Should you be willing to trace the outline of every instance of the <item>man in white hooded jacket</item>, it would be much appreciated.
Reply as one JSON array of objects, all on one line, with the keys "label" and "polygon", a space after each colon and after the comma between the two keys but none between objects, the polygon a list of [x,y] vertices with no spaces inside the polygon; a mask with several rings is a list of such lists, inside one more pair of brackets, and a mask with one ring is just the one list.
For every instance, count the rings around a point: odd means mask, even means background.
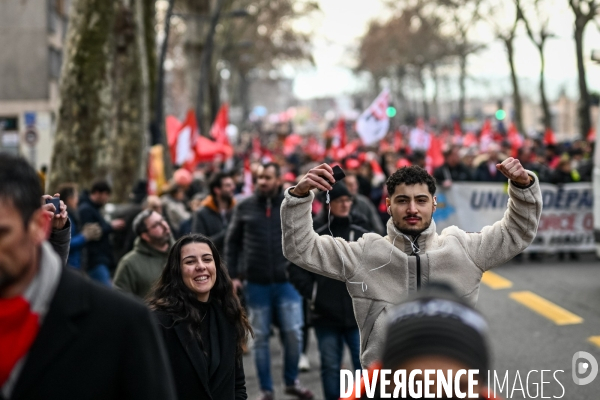
[{"label": "man in white hooded jacket", "polygon": [[310,271],[345,282],[353,301],[354,311],[361,335],[361,361],[364,368],[379,357],[384,340],[386,309],[405,300],[409,293],[419,289],[431,281],[448,282],[467,303],[476,305],[482,273],[506,262],[524,250],[535,238],[542,209],[542,197],[538,181],[534,174],[525,170],[517,159],[508,158],[496,168],[510,180],[508,187],[509,198],[507,210],[501,220],[477,233],[468,233],[454,226],[445,229],[438,235],[432,216],[437,204],[435,180],[422,168],[414,166],[400,169],[390,176],[386,184],[389,196],[386,200],[387,210],[391,217],[387,224],[387,235],[383,237],[374,233],[365,234],[357,242],[347,242],[342,239],[319,235],[314,232],[311,217],[312,189],[331,190],[334,181],[332,168],[325,163],[310,170],[296,186],[288,189],[281,210],[284,255],[291,262]]}]

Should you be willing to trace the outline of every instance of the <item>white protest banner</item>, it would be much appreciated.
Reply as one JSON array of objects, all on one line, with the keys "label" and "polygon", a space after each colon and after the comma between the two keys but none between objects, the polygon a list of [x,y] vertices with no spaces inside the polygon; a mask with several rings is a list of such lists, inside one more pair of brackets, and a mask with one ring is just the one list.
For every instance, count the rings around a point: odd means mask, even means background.
[{"label": "white protest banner", "polygon": [[384,89],[368,108],[362,113],[356,122],[356,129],[364,144],[368,146],[377,142],[384,138],[388,131],[389,127],[389,118],[387,115],[387,111],[389,100],[389,93],[388,89]]},{"label": "white protest banner", "polygon": [[[562,251],[584,252],[595,251],[593,229],[593,195],[591,182],[560,185],[542,184],[543,209],[536,237],[527,251],[552,253]],[[438,205],[434,217],[438,233],[448,226],[455,225],[468,232],[479,232],[484,226],[491,225],[502,218],[507,208],[508,197],[507,184],[470,182],[455,182],[449,190],[441,189],[437,194]]]}]

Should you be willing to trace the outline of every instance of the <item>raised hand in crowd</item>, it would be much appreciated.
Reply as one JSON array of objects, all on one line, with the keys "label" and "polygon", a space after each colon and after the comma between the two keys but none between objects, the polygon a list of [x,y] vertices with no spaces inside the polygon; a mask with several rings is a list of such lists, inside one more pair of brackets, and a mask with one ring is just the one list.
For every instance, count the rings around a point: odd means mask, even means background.
[{"label": "raised hand in crowd", "polygon": [[332,189],[332,185],[335,181],[332,168],[328,164],[324,163],[311,169],[299,182],[291,192],[295,195],[301,197],[307,195],[309,191],[316,188],[317,189],[325,191]]},{"label": "raised hand in crowd", "polygon": [[100,239],[102,235],[102,230],[99,224],[97,223],[89,223],[84,225],[81,231],[81,234],[85,237],[86,241],[96,241]]},{"label": "raised hand in crowd", "polygon": [[500,172],[510,180],[520,185],[525,186],[529,185],[531,179],[528,173],[525,169],[521,164],[519,160],[511,157],[509,157],[500,164],[497,164],[496,167]]},{"label": "raised hand in crowd", "polygon": [[[52,230],[59,230],[63,229],[65,225],[68,220],[67,207],[61,199],[60,204],[60,214],[55,214],[56,209],[54,205],[50,203],[42,205],[42,208],[52,221]],[[54,196],[47,195],[42,195],[42,200],[43,204],[47,199],[51,199]],[[59,195],[57,192],[54,197],[58,197]]]}]

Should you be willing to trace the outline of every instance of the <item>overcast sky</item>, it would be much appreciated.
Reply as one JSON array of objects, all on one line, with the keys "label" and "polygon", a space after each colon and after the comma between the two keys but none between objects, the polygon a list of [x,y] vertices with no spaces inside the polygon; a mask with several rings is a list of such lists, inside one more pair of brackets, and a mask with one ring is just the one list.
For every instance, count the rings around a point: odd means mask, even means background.
[{"label": "overcast sky", "polygon": [[[316,67],[294,71],[295,80],[294,91],[299,98],[306,98],[350,94],[365,86],[366,82],[360,80],[350,71],[355,62],[353,56],[360,37],[366,31],[369,21],[374,18],[382,18],[389,14],[381,0],[318,0],[322,11],[308,22],[314,33],[314,55]],[[577,96],[577,78],[575,52],[572,29],[573,17],[566,0],[557,0],[551,11],[551,29],[558,37],[549,41],[546,50],[546,72],[548,93],[551,99],[555,98],[561,88],[565,87],[570,95]],[[500,42],[494,41],[488,29],[482,29],[476,34],[487,41],[488,47],[485,51],[469,59],[469,72],[479,83],[471,82],[468,88],[470,94],[496,96],[510,93],[509,69],[503,46]],[[522,26],[516,44],[516,66],[525,94],[537,95],[539,62],[537,50],[525,35],[525,31]],[[600,50],[600,33],[596,25],[590,23],[586,31],[585,54],[588,61],[593,48]],[[587,61],[588,85],[592,91],[600,91],[600,65]],[[449,90],[457,91],[454,83]]]}]

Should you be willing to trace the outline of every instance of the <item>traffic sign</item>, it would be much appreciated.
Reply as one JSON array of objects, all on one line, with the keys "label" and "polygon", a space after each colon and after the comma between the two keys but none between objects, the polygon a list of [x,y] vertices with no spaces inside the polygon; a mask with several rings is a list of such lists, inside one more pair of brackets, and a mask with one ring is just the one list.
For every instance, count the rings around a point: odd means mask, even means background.
[{"label": "traffic sign", "polygon": [[29,146],[33,146],[37,143],[38,139],[38,135],[37,130],[33,127],[28,127],[26,131],[25,132],[25,141]]}]

